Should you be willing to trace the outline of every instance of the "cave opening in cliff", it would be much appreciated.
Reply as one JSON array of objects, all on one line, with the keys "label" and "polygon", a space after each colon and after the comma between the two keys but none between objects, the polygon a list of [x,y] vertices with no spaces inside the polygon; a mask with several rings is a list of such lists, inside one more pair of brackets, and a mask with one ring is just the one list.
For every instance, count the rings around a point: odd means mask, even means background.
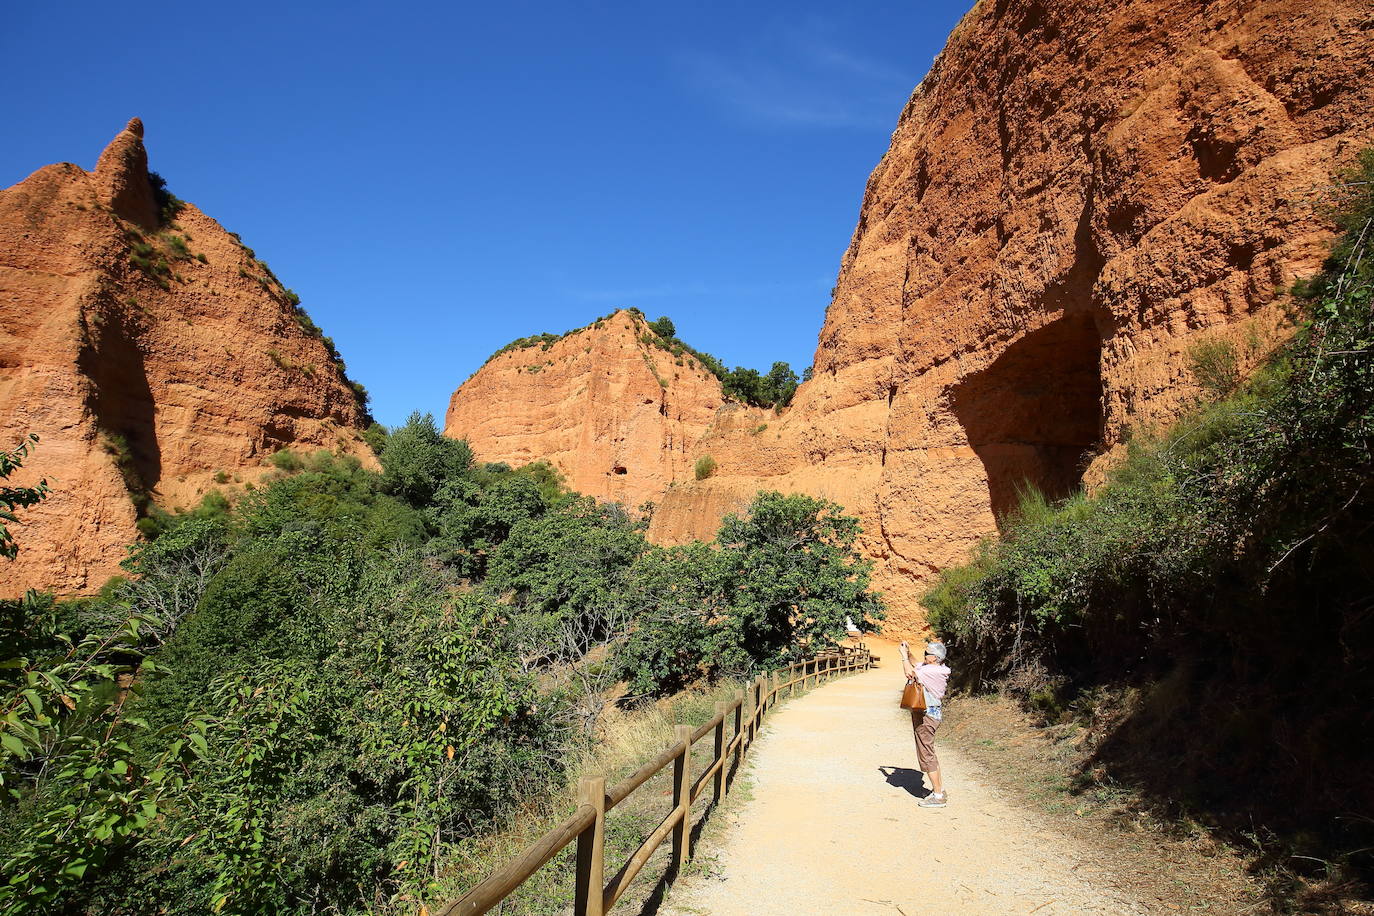
[{"label": "cave opening in cliff", "polygon": [[1051,499],[1062,499],[1081,486],[1085,465],[1101,439],[1103,422],[1100,362],[1102,339],[1091,314],[1077,313],[1060,318],[1014,342],[989,368],[966,377],[952,392],[951,405],[986,473],[990,504],[1000,526],[1027,486],[1034,487]]}]

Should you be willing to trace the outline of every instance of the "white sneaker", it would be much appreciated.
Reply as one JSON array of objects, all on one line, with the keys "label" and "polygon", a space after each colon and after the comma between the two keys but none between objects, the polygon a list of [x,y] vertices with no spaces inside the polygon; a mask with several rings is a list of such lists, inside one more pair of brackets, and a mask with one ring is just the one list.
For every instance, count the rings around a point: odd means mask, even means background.
[{"label": "white sneaker", "polygon": [[947,801],[945,793],[936,793],[932,792],[918,802],[919,807],[936,808],[942,808],[947,805]]}]

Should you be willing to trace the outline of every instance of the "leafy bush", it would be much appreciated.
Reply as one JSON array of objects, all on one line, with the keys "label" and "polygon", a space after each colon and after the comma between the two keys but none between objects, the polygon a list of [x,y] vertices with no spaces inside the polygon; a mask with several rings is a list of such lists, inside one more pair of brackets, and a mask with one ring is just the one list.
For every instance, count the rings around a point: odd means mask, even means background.
[{"label": "leafy bush", "polygon": [[709,455],[703,455],[697,459],[694,465],[694,475],[696,480],[700,481],[708,478],[714,474],[717,469],[717,464],[714,458]]},{"label": "leafy bush", "polygon": [[650,330],[660,338],[666,341],[673,341],[676,336],[676,329],[674,324],[668,316],[662,316],[648,325]]},{"label": "leafy bush", "polygon": [[385,447],[388,432],[384,426],[374,420],[364,429],[362,435],[363,439],[376,455],[380,456]]},{"label": "leafy bush", "polygon": [[486,576],[487,587],[497,593],[511,592],[518,607],[526,613],[528,626],[548,631],[564,617],[603,613],[602,603],[622,600],[625,573],[646,545],[642,534],[617,504],[599,504],[589,497],[580,497],[550,512],[530,515],[512,524],[505,539],[492,550]]},{"label": "leafy bush", "polygon": [[1189,351],[1189,368],[1200,386],[1214,398],[1226,397],[1238,388],[1242,380],[1237,350],[1232,342],[1222,339],[1208,339],[1196,343]]},{"label": "leafy bush", "polygon": [[380,455],[383,468],[383,483],[387,490],[400,496],[414,506],[430,505],[442,483],[465,472],[472,465],[472,452],[465,441],[446,438],[439,431],[432,414],[417,412],[411,414],[404,425],[391,431],[387,438],[385,448]]},{"label": "leafy bush", "polygon": [[151,170],[148,174],[155,203],[158,209],[159,221],[164,224],[172,222],[185,206],[185,202],[178,198],[168,190],[166,180],[158,173]]},{"label": "leafy bush", "polygon": [[843,638],[846,615],[870,628],[885,615],[880,597],[869,590],[871,562],[861,559],[855,547],[860,524],[834,504],[802,495],[759,493],[744,517],[729,515],[723,520],[716,539],[717,551],[700,544],[677,548],[654,548],[642,555],[630,571],[627,589],[640,606],[640,623],[619,657],[622,670],[636,692],[658,694],[675,690],[702,677],[743,675],[798,659]]},{"label": "leafy bush", "polygon": [[[5,484],[0,486],[0,556],[13,560],[17,555],[18,545],[7,526],[18,521],[15,510],[30,507],[42,501],[50,492],[45,480],[33,487],[15,487]],[[29,434],[14,448],[7,452],[0,452],[0,481],[7,480],[13,472],[22,467],[24,460],[40,439],[36,434]]]},{"label": "leafy bush", "polygon": [[299,470],[304,466],[300,457],[289,449],[283,449],[272,454],[269,459],[272,465],[279,470],[290,473]]}]

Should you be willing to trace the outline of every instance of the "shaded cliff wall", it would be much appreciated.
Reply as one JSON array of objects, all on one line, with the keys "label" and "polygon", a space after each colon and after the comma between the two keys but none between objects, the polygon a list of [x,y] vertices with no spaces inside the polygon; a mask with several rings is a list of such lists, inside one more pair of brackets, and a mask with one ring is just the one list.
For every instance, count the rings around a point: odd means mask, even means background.
[{"label": "shaded cliff wall", "polygon": [[264,472],[263,458],[287,446],[325,447],[375,461],[357,432],[365,414],[323,342],[303,328],[283,290],[262,264],[218,223],[187,203],[175,217],[175,227],[162,225],[149,176],[141,122],[136,119],[105,149],[93,173],[69,163],[48,166],[0,193],[0,443],[12,444],[31,431],[42,441],[17,480],[48,479],[54,493],[44,504],[24,512],[16,533],[22,550],[15,563],[0,565],[0,594],[15,595],[32,586],[69,594],[93,591],[114,574],[136,534],[137,504],[147,498],[169,508],[194,504],[220,471],[248,480]]},{"label": "shaded cliff wall", "polygon": [[724,402],[720,381],[688,354],[677,356],[645,341],[649,328],[638,314],[623,310],[548,344],[516,348],[497,354],[453,393],[446,416],[445,435],[468,440],[478,460],[519,465],[545,459],[561,472],[571,489],[604,500],[618,501],[633,511],[646,501],[659,501],[670,487],[693,478],[691,450]]},{"label": "shaded cliff wall", "polygon": [[1119,0],[981,0],[955,29],[945,50],[903,110],[889,149],[869,179],[855,232],[817,346],[813,380],[802,386],[790,411],[760,438],[722,422],[695,446],[718,460],[717,476],[669,491],[654,519],[650,535],[666,543],[711,535],[722,512],[738,509],[761,487],[806,492],[837,500],[864,520],[863,548],[876,562],[875,578],[893,605],[892,630],[914,633],[923,623],[915,599],[933,572],[963,559],[1027,480],[1057,495],[1099,476],[1131,428],[1166,421],[1197,393],[1186,369],[1189,347],[1209,337],[1233,340],[1252,361],[1283,334],[1282,290],[1319,265],[1331,230],[1318,203],[1332,173],[1374,138],[1374,10],[1363,0],[1129,3]]}]

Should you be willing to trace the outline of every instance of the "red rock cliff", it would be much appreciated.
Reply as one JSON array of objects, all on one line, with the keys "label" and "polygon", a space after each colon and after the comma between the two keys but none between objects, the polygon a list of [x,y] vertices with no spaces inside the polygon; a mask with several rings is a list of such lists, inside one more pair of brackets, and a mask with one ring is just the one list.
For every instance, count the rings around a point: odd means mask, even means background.
[{"label": "red rock cliff", "polygon": [[740,508],[759,487],[808,492],[836,500],[863,518],[863,547],[877,562],[876,583],[889,594],[894,630],[917,630],[923,618],[914,599],[933,572],[963,559],[1026,479],[1057,495],[1097,476],[1130,427],[1166,420],[1193,394],[1186,351],[1198,340],[1225,336],[1253,358],[1280,332],[1280,292],[1320,263],[1330,230],[1316,204],[1332,173],[1374,140],[1374,12],[1367,0],[1254,0],[1250,2],[1083,0],[981,0],[956,28],[945,50],[903,110],[889,149],[872,174],[820,337],[812,381],[802,386],[790,411],[761,436],[726,422],[696,444],[718,462],[717,476],[670,490],[655,517],[650,534],[663,542],[711,536],[722,512]]},{"label": "red rock cliff", "polygon": [[68,163],[47,166],[0,194],[0,444],[12,445],[29,431],[42,441],[22,472],[24,482],[46,476],[54,493],[44,504],[24,512],[16,532],[21,548],[17,562],[0,564],[0,594],[12,596],[31,586],[68,594],[92,591],[114,574],[135,536],[136,500],[145,494],[166,507],[191,505],[219,473],[248,479],[262,472],[264,457],[287,446],[326,447],[372,459],[357,433],[364,414],[322,340],[303,329],[279,284],[253,255],[213,220],[187,203],[171,225],[162,225],[147,166],[142,124],[135,118],[104,151],[93,173]]},{"label": "red rock cliff", "polygon": [[688,354],[677,356],[645,341],[649,331],[643,319],[628,310],[619,312],[554,341],[499,352],[452,394],[444,434],[467,440],[479,460],[519,465],[545,459],[558,469],[573,490],[636,509],[646,500],[660,500],[670,486],[692,478],[691,448],[709,425],[724,399],[719,381]]}]

